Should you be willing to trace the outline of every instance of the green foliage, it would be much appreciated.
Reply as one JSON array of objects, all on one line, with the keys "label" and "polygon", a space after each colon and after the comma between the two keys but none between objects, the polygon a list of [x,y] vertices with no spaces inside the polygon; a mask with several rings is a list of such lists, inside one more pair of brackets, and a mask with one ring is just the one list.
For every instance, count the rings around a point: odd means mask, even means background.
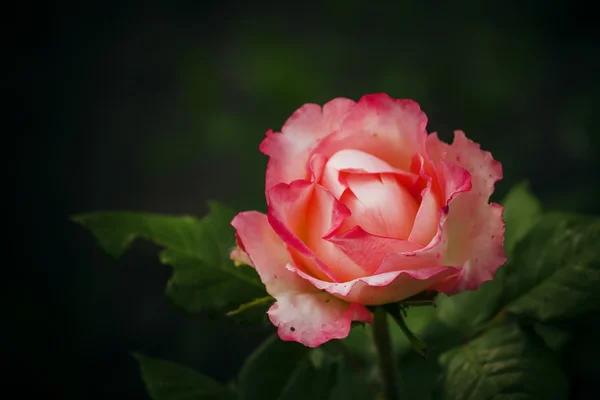
[{"label": "green foliage", "polygon": [[[438,351],[433,353],[442,366],[441,383],[435,397],[447,399],[526,398],[567,398],[567,385],[558,356],[567,348],[570,355],[578,355],[579,347],[571,348],[571,343],[576,343],[580,334],[571,328],[579,325],[577,319],[586,320],[600,309],[600,252],[596,245],[600,240],[600,219],[592,216],[543,211],[539,202],[529,191],[525,184],[514,187],[504,200],[506,228],[505,243],[509,261],[497,271],[494,280],[484,283],[476,291],[468,291],[449,297],[441,294],[436,301],[437,313],[421,334],[431,347]],[[414,362],[414,358],[404,357],[403,362]],[[556,327],[548,323],[562,323]],[[507,324],[506,317],[514,321]]]},{"label": "green foliage", "polygon": [[[576,345],[579,336],[588,348],[596,345],[595,336],[587,333],[588,317],[600,314],[600,218],[581,215],[542,211],[541,205],[525,184],[514,186],[503,201],[506,226],[505,245],[509,261],[498,270],[493,280],[482,284],[478,289],[451,296],[440,294],[431,306],[387,305],[393,354],[398,364],[398,390],[400,398],[460,400],[541,398],[550,399],[567,399],[569,386],[563,362],[571,363],[569,369],[591,382],[599,376],[596,370],[587,374],[576,367],[585,364],[586,350]],[[235,392],[205,376],[168,362],[137,356],[148,391],[153,399],[215,399],[270,400],[370,398],[377,395],[380,374],[371,326],[354,327],[347,338],[312,350],[294,342],[281,341],[275,333],[249,356],[232,385]],[[95,213],[80,215],[72,219],[93,232],[104,251],[119,258],[138,236],[164,247],[159,259],[175,269],[165,292],[173,302],[187,311],[217,311],[231,315],[257,312],[263,316],[274,299],[266,295],[264,288],[251,266],[235,267],[228,255],[234,244],[234,233],[230,223],[234,213],[225,207],[212,202],[210,214],[204,218],[165,216],[143,213]],[[425,345],[428,351],[420,358],[413,350]]]},{"label": "green foliage", "polygon": [[460,347],[444,353],[439,359],[444,372],[435,397],[446,400],[481,400],[506,398],[511,399],[537,399],[558,400],[567,398],[568,384],[566,378],[561,370],[557,356],[536,336],[530,333],[515,323],[508,322],[494,327],[478,338]]},{"label": "green foliage", "polygon": [[232,210],[217,203],[210,203],[210,213],[201,220],[191,216],[168,216],[146,213],[124,212],[98,212],[73,216],[73,220],[90,230],[97,239],[99,244],[109,255],[118,258],[128,249],[133,241],[139,237],[153,242],[165,248],[160,254],[160,262],[173,266],[174,272],[167,285],[166,294],[177,306],[191,313],[201,311],[229,311],[255,299],[265,297],[266,292],[254,269],[246,266],[236,267],[229,258],[229,253],[234,245],[234,231],[230,224],[234,214]]},{"label": "green foliage", "polygon": [[467,336],[490,320],[498,310],[503,288],[505,265],[498,270],[494,279],[484,283],[475,291],[466,291],[449,297],[445,295],[441,294],[437,302],[438,312],[438,316],[441,322],[451,329],[462,336]]},{"label": "green foliage", "polygon": [[234,393],[231,390],[210,378],[186,367],[171,362],[136,354],[135,357],[139,362],[142,378],[146,386],[147,392],[153,400],[188,400],[192,399],[215,400],[232,400],[236,398]]},{"label": "green foliage", "polygon": [[600,309],[600,252],[597,246],[600,242],[600,219],[587,216],[558,213],[550,213],[542,218],[516,248],[514,261],[511,265],[506,284],[506,296],[508,304],[508,311],[517,315],[543,322],[571,319]]},{"label": "green foliage", "polygon": [[216,202],[210,202],[210,213],[200,221],[191,216],[168,216],[148,213],[130,212],[95,212],[73,216],[72,220],[84,226],[94,234],[102,248],[113,257],[119,258],[137,237],[142,237],[158,244],[197,258],[215,266],[228,256],[227,251],[233,242],[232,229],[227,227],[234,215],[234,211]]},{"label": "green foliage", "polygon": [[526,183],[521,183],[514,186],[506,196],[503,201],[504,211],[503,216],[506,223],[505,230],[505,250],[509,256],[512,255],[514,247],[528,232],[532,228],[542,215],[542,206],[538,199],[531,193]]},{"label": "green foliage", "polygon": [[276,334],[266,340],[247,360],[239,374],[239,392],[241,400],[261,399],[268,400],[286,400],[314,398],[319,399],[327,398],[335,383],[336,373],[336,363],[320,349],[310,349],[297,343],[282,341]]},{"label": "green foliage", "polygon": [[529,190],[525,183],[518,184],[508,193],[503,201],[504,211],[503,216],[505,220],[505,249],[509,257],[509,264],[499,267],[493,280],[485,282],[474,291],[465,291],[450,297],[440,294],[436,301],[438,312],[439,320],[450,329],[462,336],[468,336],[479,329],[497,313],[502,308],[502,299],[506,284],[506,277],[512,257],[513,248],[531,229],[540,218],[542,214],[541,205]]},{"label": "green foliage", "polygon": [[438,318],[444,325],[467,336],[479,330],[502,309],[506,308],[508,312],[540,322],[545,322],[572,318],[597,310],[600,303],[600,253],[594,245],[600,242],[600,219],[590,216],[552,212],[543,214],[538,201],[529,193],[524,185],[519,185],[508,194],[505,200],[506,237],[505,242],[513,251],[507,264],[499,268],[494,279],[484,283],[476,291],[466,291],[450,297],[441,295],[437,299]]}]

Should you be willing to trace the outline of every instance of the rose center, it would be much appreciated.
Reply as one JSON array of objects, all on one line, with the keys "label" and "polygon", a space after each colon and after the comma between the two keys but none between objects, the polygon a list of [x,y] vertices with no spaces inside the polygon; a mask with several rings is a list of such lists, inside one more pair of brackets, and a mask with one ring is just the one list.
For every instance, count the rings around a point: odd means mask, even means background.
[{"label": "rose center", "polygon": [[329,159],[324,169],[321,184],[350,209],[352,215],[347,218],[342,229],[344,231],[359,226],[370,234],[401,239],[407,239],[411,232],[419,206],[418,202],[403,185],[398,177],[403,171],[397,170],[382,160],[369,154],[356,150],[347,149],[338,152]]}]

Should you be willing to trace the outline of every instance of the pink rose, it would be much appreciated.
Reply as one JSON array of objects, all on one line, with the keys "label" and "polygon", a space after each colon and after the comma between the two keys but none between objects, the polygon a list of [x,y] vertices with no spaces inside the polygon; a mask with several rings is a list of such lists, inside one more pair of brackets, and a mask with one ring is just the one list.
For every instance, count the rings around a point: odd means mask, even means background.
[{"label": "pink rose", "polygon": [[498,267],[506,261],[503,245],[504,231],[501,205],[488,202],[496,181],[502,178],[502,166],[461,131],[456,131],[453,143],[449,145],[439,140],[436,133],[427,134],[427,118],[415,101],[393,99],[383,93],[363,96],[358,103],[344,98],[336,98],[321,107],[315,104],[305,104],[289,118],[279,133],[269,130],[259,149],[269,157],[266,174],[267,215],[254,211],[241,212],[233,220],[238,246],[230,256],[236,261],[254,266],[267,290],[277,300],[267,313],[282,340],[296,341],[310,347],[348,336],[352,321],[372,322],[373,316],[366,306],[397,302],[424,291],[434,291],[449,294],[476,289],[482,282],[492,279]]}]

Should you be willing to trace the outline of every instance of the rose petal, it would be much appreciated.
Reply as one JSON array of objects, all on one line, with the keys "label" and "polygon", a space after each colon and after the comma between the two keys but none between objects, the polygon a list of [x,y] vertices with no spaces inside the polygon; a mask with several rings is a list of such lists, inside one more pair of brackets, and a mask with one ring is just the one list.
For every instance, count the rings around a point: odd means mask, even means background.
[{"label": "rose petal", "polygon": [[266,215],[256,211],[248,211],[237,214],[232,221],[232,225],[236,230],[238,237],[251,261],[270,295],[276,296],[281,293],[292,290],[301,291],[312,291],[312,286],[291,273],[285,268],[291,259],[285,245],[269,225]]},{"label": "rose petal", "polygon": [[415,154],[412,161],[411,170],[418,172],[421,184],[426,183],[419,194],[421,202],[408,240],[421,244],[425,246],[430,243],[438,231],[441,205],[444,200],[444,193],[440,188],[439,179],[436,173],[435,165],[428,156],[427,154]]},{"label": "rose petal", "polygon": [[501,164],[492,157],[491,153],[481,150],[480,145],[467,138],[463,131],[454,131],[455,135],[452,145],[442,142],[435,133],[430,134],[427,139],[427,151],[439,169],[443,160],[447,166],[452,165],[464,168],[470,174],[472,186],[476,195],[482,202],[487,203],[494,190],[495,183],[503,177]]},{"label": "rose petal", "polygon": [[269,294],[277,300],[267,312],[271,321],[277,327],[281,340],[297,341],[308,347],[315,347],[332,339],[344,338],[348,335],[353,320],[372,323],[373,316],[364,306],[357,304],[349,304],[319,290],[307,281],[290,271],[286,265],[290,260],[284,244],[270,226],[266,215],[254,211],[239,213],[231,222],[237,231],[239,241],[243,244]]},{"label": "rose petal", "polygon": [[[506,260],[503,244],[504,238],[504,222],[502,216],[503,206],[488,202],[496,181],[502,178],[502,167],[489,152],[482,151],[479,145],[468,139],[462,131],[456,131],[452,145],[441,142],[435,133],[430,135],[427,142],[428,151],[440,170],[446,175],[461,166],[470,173],[471,189],[456,196],[449,205],[449,214],[446,226],[448,241],[448,251],[444,261],[451,265],[462,266],[461,275],[455,286],[445,291],[449,294],[466,289],[470,290],[475,289],[482,283],[493,278],[495,272]],[[460,184],[445,177],[446,184]]]},{"label": "rose petal", "polygon": [[368,273],[362,268],[351,260],[343,251],[334,244],[324,239],[336,233],[344,222],[350,215],[350,210],[341,203],[329,192],[317,184],[314,191],[314,196],[306,216],[306,222],[308,227],[305,242],[309,248],[313,250],[316,256],[325,263],[339,281],[346,281],[360,276],[364,276]]},{"label": "rose petal", "polygon": [[358,150],[349,149],[345,149],[335,153],[326,163],[321,183],[325,187],[339,199],[348,186],[345,177],[350,173],[362,173],[366,174],[373,173],[381,173],[385,172],[394,174],[404,185],[413,186],[416,182],[419,176],[414,174],[400,170],[391,166],[384,161],[371,155]]},{"label": "rose petal", "polygon": [[[429,215],[430,220],[421,222],[432,224],[435,222],[435,231],[433,237],[426,246],[415,242],[374,235],[370,234],[359,228],[351,229],[344,233],[333,234],[326,238],[337,246],[355,262],[374,275],[404,270],[413,270],[445,265],[443,257],[447,250],[448,236],[445,227],[449,209],[445,207],[438,207],[428,211],[434,213],[438,215]],[[449,200],[453,200],[459,193],[470,190],[470,176],[462,167],[447,171],[448,179],[457,184],[448,183],[446,190]],[[436,178],[427,175],[436,171],[430,168],[428,173],[422,165],[421,173],[429,182],[425,194],[425,202],[431,201],[433,204],[437,204],[437,196],[431,195],[434,200],[427,200],[428,193],[434,193],[433,188],[438,187]],[[456,276],[452,275],[451,280],[456,280]],[[419,164],[423,161],[422,156]]]},{"label": "rose petal", "polygon": [[431,242],[437,231],[439,222],[440,206],[438,199],[430,184],[423,192],[421,202],[410,234],[408,240],[419,244],[425,246]]},{"label": "rose petal", "polygon": [[[332,227],[323,228],[324,225],[310,225],[311,221],[306,217],[313,213],[315,209],[319,210],[320,204],[315,205],[315,189],[317,185],[308,181],[297,180],[289,184],[281,183],[270,189],[268,193],[268,201],[269,205],[268,214],[269,223],[282,240],[289,245],[292,251],[296,252],[295,260],[300,262],[302,266],[308,268],[312,274],[322,279],[335,281],[340,280],[335,274],[315,253],[305,242],[309,238],[309,234],[325,236]],[[328,213],[322,215],[328,215],[323,224],[339,223],[349,211],[340,202],[331,202],[331,208]],[[321,233],[314,231],[317,229],[327,229]],[[321,188],[316,190],[325,190]]]},{"label": "rose petal", "polygon": [[[405,240],[373,235],[367,232],[359,226],[357,226],[344,233],[330,236],[326,239],[334,244],[350,258],[355,263],[363,267],[366,273],[363,276],[373,274],[387,255],[391,253],[404,252],[412,252],[422,247],[418,244]],[[355,276],[357,278],[362,276]]]},{"label": "rose petal", "polygon": [[292,264],[286,267],[311,283],[316,287],[325,291],[341,299],[366,305],[380,305],[402,300],[417,294],[429,288],[441,284],[457,274],[461,271],[454,267],[433,267],[414,270],[406,270],[396,271],[360,278],[344,283],[326,282],[313,277],[296,268]]},{"label": "rose petal", "polygon": [[471,176],[467,170],[454,164],[448,163],[444,161],[441,162],[441,168],[436,169],[431,159],[425,159],[419,155],[418,160],[421,177],[427,181],[427,187],[423,190],[421,204],[414,223],[409,240],[426,245],[430,242],[435,235],[438,228],[439,218],[440,202],[446,208],[450,202],[457,194],[470,191],[472,186],[471,183]]},{"label": "rose petal", "polygon": [[[449,205],[454,202],[456,197],[471,190],[470,174],[464,169],[459,167],[453,168],[442,168],[444,173],[441,178],[437,178],[436,171],[433,167],[433,163],[429,160],[422,159],[421,175],[427,177],[428,183],[427,189],[430,189],[432,193],[443,192],[442,202],[444,206],[438,209],[438,218],[430,217],[438,221],[437,230],[433,238],[425,247],[410,253],[391,253],[384,259],[377,271],[379,273],[397,270],[398,268],[411,269],[422,268],[434,265],[455,265],[444,259],[447,253],[450,233],[447,224],[450,212]],[[440,190],[439,179],[443,179],[443,189]]]},{"label": "rose petal", "polygon": [[271,321],[278,329],[279,338],[286,341],[296,341],[313,348],[318,346],[332,339],[341,339],[347,337],[350,331],[352,321],[373,323],[373,314],[364,306],[356,303],[350,304],[340,300],[327,293],[321,291],[314,293],[307,293],[289,292],[279,297],[277,302],[269,309],[268,314]]},{"label": "rose petal", "polygon": [[346,178],[350,192],[346,192],[341,201],[351,210],[352,214],[346,221],[347,226],[360,226],[371,234],[400,239],[407,239],[412,229],[418,208],[418,204],[408,191],[397,181],[392,174],[349,174]]},{"label": "rose petal", "polygon": [[267,167],[265,192],[278,183],[289,183],[295,180],[308,178],[309,172],[306,165],[309,158],[310,151],[320,139],[337,129],[344,115],[354,106],[355,102],[344,98],[337,98],[325,104],[322,109],[318,104],[306,104],[294,112],[283,126],[280,133],[269,130],[266,137],[260,145],[261,152],[270,157]]},{"label": "rose petal", "polygon": [[411,100],[394,100],[386,94],[371,94],[362,97],[344,118],[338,130],[330,135],[322,139],[312,152],[330,157],[340,150],[349,149],[359,150],[381,159],[393,167],[408,171],[414,154],[424,152],[425,148],[427,118],[417,103]]}]

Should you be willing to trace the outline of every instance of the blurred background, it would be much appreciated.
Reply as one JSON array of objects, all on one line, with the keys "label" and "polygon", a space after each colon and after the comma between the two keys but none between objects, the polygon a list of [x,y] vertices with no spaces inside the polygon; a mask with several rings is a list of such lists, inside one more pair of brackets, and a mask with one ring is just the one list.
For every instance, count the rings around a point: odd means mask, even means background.
[{"label": "blurred background", "polygon": [[278,130],[293,111],[306,102],[322,104],[338,96],[358,100],[362,94],[378,92],[418,101],[429,118],[428,130],[451,142],[453,129],[461,129],[503,164],[505,179],[499,182],[493,200],[500,200],[511,186],[526,179],[547,208],[598,214],[600,190],[600,138],[593,100],[598,92],[600,63],[599,33],[584,2],[512,1],[495,2],[391,1],[268,2],[202,1],[163,2],[126,0],[85,3],[64,1],[24,5],[13,14],[7,12],[8,64],[16,63],[17,72],[2,79],[9,87],[9,109],[17,120],[16,146],[7,152],[18,154],[7,170],[15,171],[17,203],[23,209],[18,218],[17,243],[19,262],[4,264],[19,275],[17,286],[8,281],[10,323],[6,345],[11,367],[24,372],[31,385],[20,385],[22,393],[37,393],[42,398],[147,399],[131,351],[184,363],[221,381],[232,378],[249,352],[272,330],[270,326],[238,326],[230,321],[214,321],[203,315],[190,319],[169,305],[162,292],[171,269],[159,263],[154,246],[139,241],[117,263],[101,252],[90,234],[68,220],[70,214],[102,210],[130,210],[175,214],[206,213],[206,200],[218,200],[236,208],[265,210],[263,184],[266,157],[257,150],[267,128]]}]

